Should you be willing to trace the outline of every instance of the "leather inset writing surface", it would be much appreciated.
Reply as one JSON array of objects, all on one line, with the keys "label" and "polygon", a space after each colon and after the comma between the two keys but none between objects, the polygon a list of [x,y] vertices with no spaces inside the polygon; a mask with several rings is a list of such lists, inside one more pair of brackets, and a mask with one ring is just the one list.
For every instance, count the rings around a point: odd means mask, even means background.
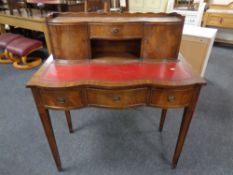
[{"label": "leather inset writing surface", "polygon": [[41,80],[51,82],[61,82],[78,81],[87,80],[100,81],[115,82],[119,82],[139,80],[185,80],[191,78],[192,76],[183,66],[181,62],[163,63],[148,63],[138,62],[140,63],[122,64],[103,64],[95,63],[73,64],[50,64],[47,69],[41,77]]}]

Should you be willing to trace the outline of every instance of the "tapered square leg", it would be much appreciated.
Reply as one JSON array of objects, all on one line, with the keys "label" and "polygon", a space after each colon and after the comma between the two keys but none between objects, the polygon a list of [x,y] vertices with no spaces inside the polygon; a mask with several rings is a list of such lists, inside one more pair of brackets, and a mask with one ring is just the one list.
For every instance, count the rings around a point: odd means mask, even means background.
[{"label": "tapered square leg", "polygon": [[62,169],[62,167],[59,153],[56,142],[52,126],[48,109],[45,108],[42,104],[40,100],[40,97],[38,92],[37,89],[32,89],[33,94],[36,104],[39,114],[40,120],[41,118],[42,125],[44,129],[44,131],[48,141],[52,154],[57,167],[58,171],[61,171]]},{"label": "tapered square leg", "polygon": [[160,120],[159,131],[162,132],[165,120],[167,112],[167,109],[162,109],[161,117]]},{"label": "tapered square leg", "polygon": [[172,167],[173,169],[176,168],[181,152],[186,138],[186,136],[188,132],[189,127],[193,116],[193,112],[194,112],[199,95],[200,89],[200,87],[197,87],[193,93],[193,95],[192,99],[190,103],[187,107],[184,108],[183,116],[181,124],[179,133],[175,150],[173,157],[172,163]]},{"label": "tapered square leg", "polygon": [[69,128],[69,132],[72,133],[73,133],[73,129],[71,117],[70,111],[66,110],[65,112],[67,123]]},{"label": "tapered square leg", "polygon": [[172,167],[173,169],[176,168],[177,163],[181,153],[184,142],[188,131],[189,127],[192,117],[192,113],[189,112],[188,108],[185,108],[184,111],[181,125],[178,138],[177,143],[175,150],[175,151],[172,162]]}]

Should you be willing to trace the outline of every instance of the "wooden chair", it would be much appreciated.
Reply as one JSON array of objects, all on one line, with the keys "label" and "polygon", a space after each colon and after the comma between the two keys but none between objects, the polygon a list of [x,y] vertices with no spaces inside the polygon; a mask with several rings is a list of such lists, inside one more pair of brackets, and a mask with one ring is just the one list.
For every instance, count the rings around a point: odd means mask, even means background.
[{"label": "wooden chair", "polygon": [[33,15],[32,10],[32,8],[36,8],[40,10],[41,16],[43,16],[43,13],[46,13],[52,9],[52,11],[60,11],[58,12],[68,11],[66,10],[67,8],[65,7],[71,5],[76,4],[76,0],[63,0],[65,1],[57,0],[28,0],[24,0],[27,2],[25,3],[28,9],[30,17],[31,16]]},{"label": "wooden chair", "polygon": [[9,9],[11,15],[15,14],[14,13],[14,9],[16,9],[21,16],[21,9],[26,7],[25,4],[26,0],[7,0],[8,9]]},{"label": "wooden chair", "polygon": [[94,12],[99,11],[108,12],[110,7],[110,5],[109,0],[85,0],[84,9],[85,12]]},{"label": "wooden chair", "polygon": [[128,11],[128,0],[125,0],[125,2],[126,6],[124,7],[120,7],[120,6],[120,0],[85,0],[84,11],[87,12],[99,11],[103,12],[107,12],[111,11],[112,6],[114,8],[116,4],[118,7],[119,5],[121,13],[123,11]]},{"label": "wooden chair", "polygon": [[6,12],[7,8],[8,9],[4,1],[2,0],[0,0],[0,11]]}]

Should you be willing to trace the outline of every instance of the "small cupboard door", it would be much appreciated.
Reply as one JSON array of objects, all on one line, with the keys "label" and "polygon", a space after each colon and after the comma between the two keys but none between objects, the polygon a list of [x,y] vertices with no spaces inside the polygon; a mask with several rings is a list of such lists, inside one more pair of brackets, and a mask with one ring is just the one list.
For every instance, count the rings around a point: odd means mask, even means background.
[{"label": "small cupboard door", "polygon": [[88,25],[86,24],[70,24],[52,25],[52,24],[48,26],[51,38],[52,46],[52,53],[55,59],[60,59],[75,60],[86,59],[90,58],[90,46],[89,42]]},{"label": "small cupboard door", "polygon": [[177,59],[179,51],[180,43],[182,32],[182,25],[175,23],[168,23],[164,24],[160,23],[151,24],[147,23],[149,24],[145,24],[144,32],[144,36],[142,48],[142,58],[147,59]]}]

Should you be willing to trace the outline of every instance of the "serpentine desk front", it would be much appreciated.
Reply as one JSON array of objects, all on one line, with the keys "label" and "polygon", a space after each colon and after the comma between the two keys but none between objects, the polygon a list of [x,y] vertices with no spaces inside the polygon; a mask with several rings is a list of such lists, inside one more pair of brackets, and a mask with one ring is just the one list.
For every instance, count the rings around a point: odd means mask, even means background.
[{"label": "serpentine desk front", "polygon": [[[184,112],[179,134],[175,151],[172,162],[172,167],[175,168],[177,164],[193,114],[201,88],[206,82],[196,74],[192,70],[184,61],[176,56],[172,59],[160,59],[144,58],[154,54],[153,49],[143,53],[148,43],[144,43],[143,49],[141,49],[141,59],[135,59],[127,56],[133,52],[124,53],[123,56],[107,52],[107,55],[93,59],[93,55],[99,55],[92,53],[92,58],[84,59],[62,59],[58,57],[63,54],[67,56],[62,58],[72,58],[74,52],[79,53],[77,57],[85,56],[86,50],[80,55],[80,48],[74,51],[69,48],[72,53],[66,51],[63,44],[67,42],[68,32],[73,34],[77,31],[71,27],[79,27],[85,31],[84,22],[80,19],[84,16],[79,14],[78,20],[82,21],[81,24],[76,25],[72,24],[66,25],[60,37],[52,37],[57,34],[51,33],[53,49],[60,47],[60,50],[54,50],[53,54],[27,84],[32,90],[36,105],[55,161],[57,166],[58,170],[62,169],[60,158],[53,131],[48,110],[53,109],[64,110],[65,112],[70,132],[72,132],[72,127],[70,110],[91,106],[119,109],[127,108],[137,106],[149,106],[162,108],[162,113],[160,123],[160,131],[162,131],[167,109],[172,108],[184,108]],[[117,24],[107,23],[107,29],[99,24],[96,17],[94,23],[88,23],[88,27],[98,27],[106,29],[105,31],[110,31],[104,39],[109,39],[110,46],[112,41],[118,41],[119,38],[125,40],[124,35],[118,35],[123,29],[123,34],[128,28],[122,27],[122,14],[118,14]],[[157,25],[155,31],[162,25],[163,31],[168,35],[164,29],[174,24],[170,21],[164,25],[164,22],[157,22],[152,20],[168,19],[168,15],[163,14],[155,15],[150,13],[148,23]],[[164,42],[166,43],[161,43],[160,49],[167,44],[167,50],[161,50],[160,57],[164,54],[177,55],[179,46]],[[132,42],[129,49],[128,47],[129,41],[127,41],[125,46],[123,41],[119,43],[124,45],[123,49],[114,42],[117,52],[126,51],[131,51],[131,47],[135,46]],[[182,29],[183,20],[182,16],[171,14],[168,20],[181,19],[181,24],[176,26]],[[83,44],[92,42],[90,40],[82,39],[85,37],[81,36],[78,38],[70,37],[70,40],[76,40],[81,39]],[[138,42],[140,29],[135,32],[127,31],[128,35],[136,35],[137,39],[133,42]],[[50,28],[50,31],[61,31],[60,25],[55,25]],[[182,30],[177,30],[180,33],[177,40],[179,45]],[[134,16],[130,14],[127,19],[135,20]],[[72,42],[69,47],[73,48],[76,43]],[[107,45],[103,44],[108,51],[111,50]],[[92,50],[103,51],[100,47]],[[144,21],[148,17],[144,14],[139,14],[145,16]],[[57,40],[61,41],[58,43],[54,42]],[[99,47],[94,44],[92,47]],[[112,29],[109,25],[114,25]],[[175,32],[170,32],[171,36]],[[173,28],[171,31],[177,31]],[[148,34],[144,32],[143,36]],[[81,34],[89,34],[85,32]],[[103,40],[99,41],[99,45]],[[173,48],[176,52],[172,52]],[[59,51],[64,50],[64,52]]]}]

